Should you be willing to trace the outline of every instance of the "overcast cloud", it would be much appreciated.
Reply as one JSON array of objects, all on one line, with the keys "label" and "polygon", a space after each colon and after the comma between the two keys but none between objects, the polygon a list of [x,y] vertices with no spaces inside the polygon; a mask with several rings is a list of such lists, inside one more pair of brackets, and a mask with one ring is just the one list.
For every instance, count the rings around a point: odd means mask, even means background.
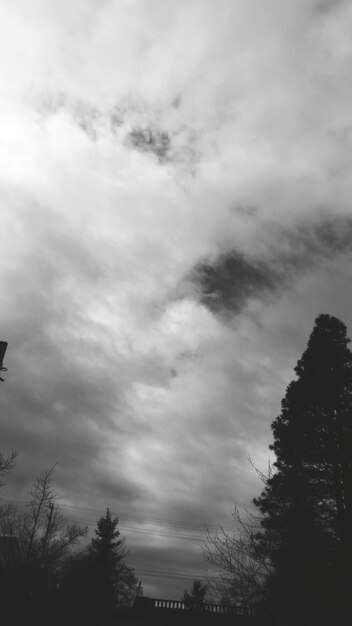
[{"label": "overcast cloud", "polygon": [[[351,333],[352,226],[351,3],[342,1],[248,0],[66,0],[52,4],[41,0],[2,0],[0,7],[0,85],[1,339],[9,342],[6,381],[1,387],[1,450],[18,449],[18,463],[1,495],[3,499],[27,500],[29,487],[41,469],[57,462],[56,481],[68,517],[94,523],[108,505],[119,518],[137,571],[168,572],[200,578],[204,568],[199,547],[203,524],[230,526],[233,505],[248,506],[262,486],[247,457],[264,470],[269,460],[270,426],[319,312],[340,316]],[[146,595],[177,598],[192,580],[140,573]]]}]

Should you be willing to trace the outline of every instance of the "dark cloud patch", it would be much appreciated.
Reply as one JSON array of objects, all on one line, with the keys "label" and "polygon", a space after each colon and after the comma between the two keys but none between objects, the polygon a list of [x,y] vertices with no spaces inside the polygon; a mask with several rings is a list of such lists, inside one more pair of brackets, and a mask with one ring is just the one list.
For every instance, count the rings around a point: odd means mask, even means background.
[{"label": "dark cloud patch", "polygon": [[340,7],[341,5],[346,3],[346,0],[319,0],[316,4],[314,8],[315,11],[319,14],[326,14],[331,12]]},{"label": "dark cloud patch", "polygon": [[222,255],[212,264],[203,262],[195,270],[195,277],[201,289],[201,301],[215,312],[226,310],[234,312],[241,310],[248,299],[256,294],[265,292],[274,288],[275,284],[274,276],[264,264],[253,261],[236,251],[232,251],[226,255]]},{"label": "dark cloud patch", "polygon": [[[195,165],[200,159],[201,154],[197,147],[199,140],[199,135],[190,126],[183,124],[173,133],[172,139],[167,131],[159,127],[157,122],[151,117],[149,121],[137,122],[143,112],[131,102],[128,106],[123,102],[119,102],[110,107],[93,104],[88,100],[71,98],[60,92],[49,92],[44,96],[33,97],[34,108],[44,121],[64,113],[68,115],[73,125],[77,127],[93,142],[109,137],[115,141],[122,144],[126,147],[132,148],[144,153],[154,154],[160,163],[172,161],[185,167],[192,174]],[[181,98],[177,97],[171,104],[171,108],[176,109],[181,105]]]},{"label": "dark cloud patch", "polygon": [[292,283],[295,278],[326,259],[332,259],[352,248],[352,218],[336,217],[337,218],[322,219],[318,222],[303,222],[289,230],[273,224],[267,226],[272,245],[262,258],[250,256],[236,250],[231,250],[221,255],[213,262],[202,262],[195,269],[192,275],[194,281],[200,289],[200,300],[211,310],[218,313],[238,313],[250,298],[257,297],[264,298],[271,292]]},{"label": "dark cloud patch", "polygon": [[135,148],[143,152],[154,153],[160,162],[164,162],[168,159],[170,148],[170,138],[167,132],[157,129],[136,127],[127,135],[127,142]]}]

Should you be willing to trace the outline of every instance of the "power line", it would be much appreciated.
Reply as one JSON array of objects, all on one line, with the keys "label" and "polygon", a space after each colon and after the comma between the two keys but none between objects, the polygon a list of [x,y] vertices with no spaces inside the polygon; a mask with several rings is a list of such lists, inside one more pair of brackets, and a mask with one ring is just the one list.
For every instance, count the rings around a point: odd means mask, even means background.
[{"label": "power line", "polygon": [[[143,516],[134,514],[133,516],[123,515],[118,515],[119,520],[146,521],[154,522],[159,523],[166,525],[170,525],[174,527],[178,526],[182,528],[197,529],[204,529],[205,527],[210,528],[217,528],[220,526],[207,524],[204,522],[189,522],[149,516]],[[96,513],[101,515],[101,511],[94,509],[88,509],[88,508],[71,505],[62,504],[61,507],[68,508],[78,510],[85,510]],[[221,527],[225,528],[224,526]]]},{"label": "power line", "polygon": [[[133,567],[135,573],[140,576],[155,577],[162,577],[167,579],[184,580],[193,580],[197,579],[210,580],[210,576],[198,573],[192,573],[188,574],[179,572],[175,572],[162,570]],[[197,541],[195,540],[203,541],[203,537],[181,535],[176,533],[170,533],[153,530],[140,529],[124,525],[120,526],[121,530],[127,530],[138,533],[148,535],[153,535],[163,537],[168,537],[177,539]],[[83,523],[88,526],[95,526],[97,522],[68,518],[67,521],[75,523]],[[2,502],[26,505],[30,504],[30,501],[12,499],[12,500],[3,499]],[[79,510],[85,510],[99,513],[99,511],[94,509],[86,509],[85,507],[81,507],[66,505],[59,505],[64,507]],[[151,520],[155,520],[158,518],[149,518],[140,516],[140,519]],[[198,530],[201,525],[194,524],[194,530]],[[171,523],[171,520],[163,520],[159,519],[160,523],[162,521]],[[132,519],[130,518],[123,518],[124,519]]]},{"label": "power line", "polygon": [[[141,529],[129,526],[123,525],[119,525],[119,529],[122,531],[127,531],[140,534],[160,536],[161,537],[166,537],[178,539],[182,539],[196,541],[203,541],[204,537],[185,535],[175,533],[161,532],[163,531]],[[68,518],[67,517],[67,521],[74,523],[79,523],[84,524],[91,527],[96,526],[96,522],[86,522],[83,520]]]},{"label": "power line", "polygon": [[[193,541],[203,541],[204,537],[197,536],[193,535],[187,535],[169,532],[159,531],[161,530],[149,529],[149,530],[123,524],[120,524],[119,527],[121,531],[125,531],[140,534],[178,539]],[[69,522],[78,524],[82,524],[89,527],[95,527],[97,522],[79,518],[73,518],[69,517],[65,519]],[[15,502],[25,504],[29,504],[29,502],[23,501],[8,500],[5,502]],[[200,529],[196,528],[195,531]],[[122,519],[128,519],[127,517]],[[181,529],[183,527],[178,527]]]},{"label": "power line", "polygon": [[202,579],[203,580],[210,580],[213,578],[210,576],[205,576],[201,574],[197,573],[191,574],[184,574],[178,573],[166,572],[159,570],[148,570],[135,568],[137,569],[134,569],[135,573],[144,576],[151,576],[169,578],[175,579],[196,580]]},{"label": "power line", "polygon": [[[199,529],[203,530],[208,529],[217,529],[221,528],[225,530],[234,531],[233,527],[226,526],[219,524],[208,524],[204,522],[189,522],[178,520],[148,516],[137,515],[118,515],[119,521],[128,520],[137,522],[153,522],[162,525],[191,530],[195,530]],[[63,504],[59,504],[60,507],[74,510],[85,511],[95,513],[100,517],[102,513],[101,510],[72,505]],[[10,499],[3,499],[2,502],[29,505],[29,501]],[[83,522],[89,525],[94,523],[95,524],[97,520],[90,520]]]}]

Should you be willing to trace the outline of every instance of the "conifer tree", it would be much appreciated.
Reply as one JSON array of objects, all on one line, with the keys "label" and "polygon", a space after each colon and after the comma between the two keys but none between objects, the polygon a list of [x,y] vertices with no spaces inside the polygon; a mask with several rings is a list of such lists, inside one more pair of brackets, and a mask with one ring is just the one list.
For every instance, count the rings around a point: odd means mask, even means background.
[{"label": "conifer tree", "polygon": [[95,534],[90,543],[88,550],[74,555],[66,561],[63,568],[59,593],[59,601],[62,610],[71,616],[75,615],[80,624],[92,619],[97,625],[101,619],[110,620],[116,607],[131,606],[137,594],[137,588],[142,593],[141,587],[133,569],[125,563],[128,552],[125,547],[125,540],[121,538],[118,526],[118,518],[112,516],[108,507],[105,514],[97,522]]},{"label": "conifer tree", "polygon": [[264,491],[254,502],[262,515],[261,530],[257,537],[258,551],[270,558],[274,572],[268,581],[267,592],[276,604],[301,606],[302,610],[325,602],[347,602],[352,580],[352,356],[349,348],[345,325],[335,317],[323,314],[317,318],[306,349],[295,369],[298,378],[290,383],[282,403],[282,411],[272,424],[274,442],[270,447],[276,455],[275,472],[267,481]]},{"label": "conifer tree", "polygon": [[105,516],[99,519],[95,531],[95,537],[91,540],[90,553],[92,560],[96,565],[96,569],[101,587],[101,593],[104,603],[107,608],[112,608],[116,605],[118,581],[125,567],[124,560],[127,554],[124,544],[124,539],[120,537],[120,532],[118,528],[118,517],[113,518],[108,507]]},{"label": "conifer tree", "polygon": [[95,537],[91,540],[90,552],[95,555],[98,560],[100,560],[110,567],[115,568],[118,563],[126,556],[126,551],[124,547],[124,539],[120,538],[120,532],[117,527],[119,521],[117,517],[113,518],[108,507],[105,516],[103,516],[98,520],[96,529],[95,530]]},{"label": "conifer tree", "polygon": [[205,598],[207,593],[207,586],[202,584],[201,580],[194,580],[190,591],[185,590],[182,597],[182,599],[187,609],[200,609],[205,602]]}]

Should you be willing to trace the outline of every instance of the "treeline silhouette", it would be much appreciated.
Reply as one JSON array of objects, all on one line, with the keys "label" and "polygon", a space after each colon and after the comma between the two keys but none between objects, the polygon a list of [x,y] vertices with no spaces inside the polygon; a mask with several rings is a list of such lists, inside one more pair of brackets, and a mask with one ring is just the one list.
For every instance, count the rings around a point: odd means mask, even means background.
[{"label": "treeline silhouette", "polygon": [[[275,461],[266,474],[257,470],[264,484],[261,494],[253,500],[254,510],[244,516],[234,512],[236,530],[233,535],[221,528],[214,535],[208,534],[203,547],[205,560],[219,571],[208,587],[213,597],[226,604],[251,605],[263,619],[263,624],[282,626],[346,626],[352,622],[352,355],[345,325],[335,317],[323,314],[317,318],[306,349],[295,367],[296,378],[288,385],[280,414],[272,423],[273,442],[270,448],[275,455]],[[108,511],[98,520],[95,535],[87,549],[72,554],[71,547],[87,533],[85,528],[66,524],[52,486],[53,468],[40,476],[33,488],[31,506],[27,512],[20,511],[11,505],[0,509],[0,604],[14,624],[20,612],[26,624],[54,623],[54,614],[64,624],[105,624],[118,606],[131,605],[139,589],[138,581],[132,568],[128,567],[126,549],[118,529],[118,519]],[[190,592],[184,592],[183,600],[193,609],[204,605],[207,588],[196,580]],[[0,474],[12,470],[16,458],[13,453],[8,459],[0,455]]]},{"label": "treeline silhouette", "polygon": [[[78,551],[71,548],[87,535],[87,528],[72,524],[67,524],[57,501],[58,497],[52,485],[54,468],[42,472],[36,481],[31,492],[32,499],[28,508],[22,511],[12,504],[0,507],[0,601],[1,623],[11,625],[90,624],[109,623],[117,606],[131,606],[137,594],[141,595],[142,590],[133,569],[127,565],[128,550],[118,528],[118,518],[112,516],[109,509],[98,519],[94,535],[87,547]],[[12,453],[9,457],[0,456],[0,474],[4,475],[13,468],[16,454]]]}]

